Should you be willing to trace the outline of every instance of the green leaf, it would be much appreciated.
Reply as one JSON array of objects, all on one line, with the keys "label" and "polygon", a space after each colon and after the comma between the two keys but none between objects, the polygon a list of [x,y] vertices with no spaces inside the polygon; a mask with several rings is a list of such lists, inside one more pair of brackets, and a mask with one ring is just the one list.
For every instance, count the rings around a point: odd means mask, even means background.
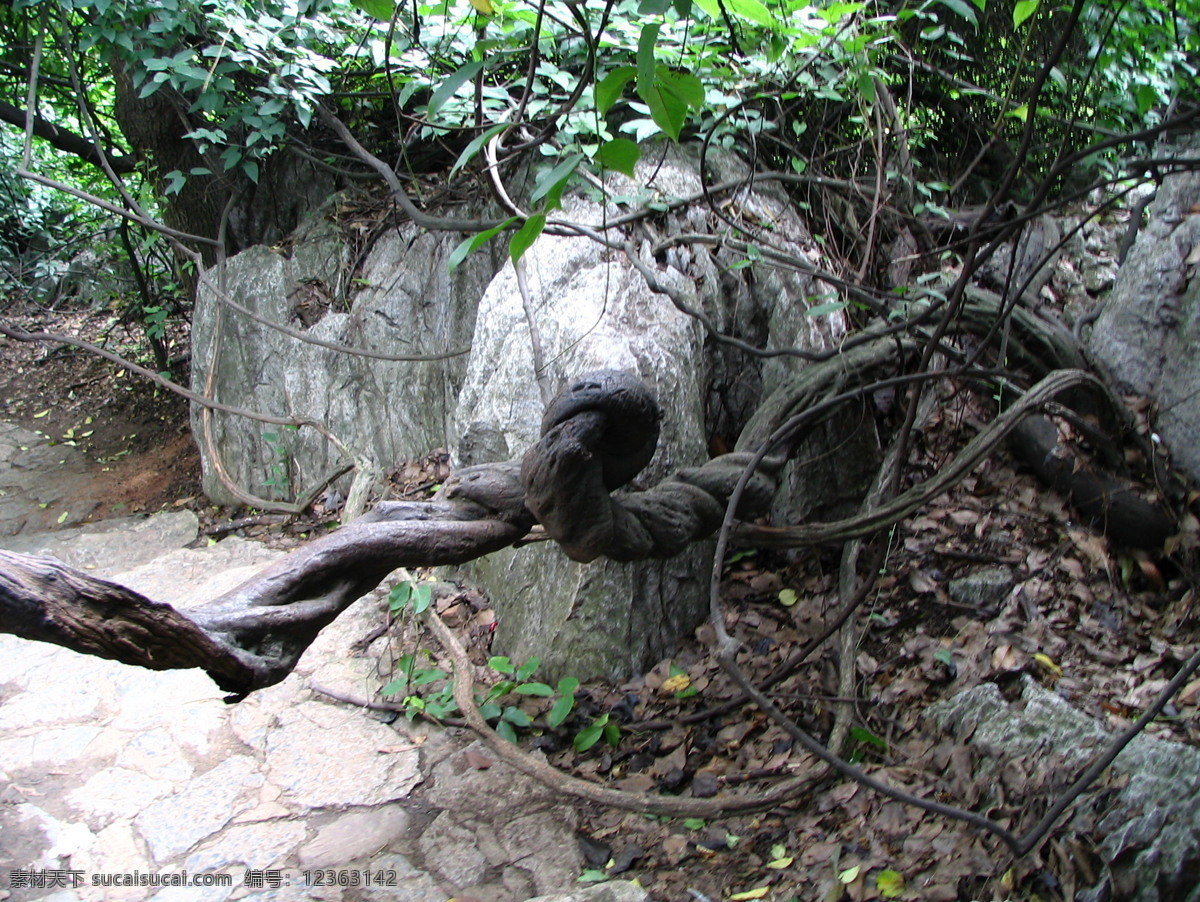
[{"label": "green leaf", "polygon": [[689,107],[700,108],[704,101],[704,90],[700,79],[688,72],[673,72],[660,65],[651,77],[645,79],[639,66],[638,94],[650,109],[652,119],[659,128],[673,140],[677,142]]},{"label": "green leaf", "polygon": [[401,678],[390,682],[380,690],[381,694],[388,696],[394,695],[405,690],[407,683],[406,679]]},{"label": "green leaf", "polygon": [[505,708],[502,717],[502,721],[508,722],[518,727],[527,728],[532,725],[532,719],[527,713],[516,707],[510,706]]},{"label": "green leaf", "polygon": [[609,716],[607,713],[596,718],[591,725],[583,729],[574,737],[573,744],[576,750],[580,752],[585,752],[594,746],[600,739],[608,722]]},{"label": "green leaf", "polygon": [[553,697],[555,694],[554,690],[547,684],[538,682],[532,683],[522,683],[515,688],[515,692],[518,694],[542,697]]},{"label": "green leaf", "polygon": [[1023,104],[1020,106],[1007,112],[1004,116],[1018,119],[1023,123],[1027,121],[1029,112],[1028,104]]},{"label": "green leaf", "polygon": [[835,2],[822,9],[817,11],[819,16],[831,25],[836,25],[844,18],[857,14],[866,4],[859,2]]},{"label": "green leaf", "polygon": [[492,702],[486,702],[479,706],[480,715],[487,721],[492,721],[502,716],[502,710],[500,706]]},{"label": "green leaf", "polygon": [[558,681],[557,687],[557,691],[560,695],[567,696],[572,696],[579,689],[580,681],[574,677],[564,677]]},{"label": "green leaf", "polygon": [[426,116],[432,118],[445,102],[453,96],[461,86],[473,78],[485,65],[488,60],[479,60],[464,65],[445,79],[432,94],[426,109]]},{"label": "green leaf", "polygon": [[635,167],[641,155],[641,151],[636,143],[626,138],[615,138],[601,145],[596,154],[595,159],[603,168],[623,173],[632,178],[635,174]]},{"label": "green leaf", "polygon": [[861,868],[859,864],[840,871],[837,877],[841,883],[847,885],[852,883],[858,878]]},{"label": "green leaf", "polygon": [[602,869],[585,869],[577,879],[577,882],[584,883],[598,883],[608,881],[609,877]]},{"label": "green leaf", "polygon": [[512,675],[515,671],[515,667],[507,656],[493,656],[488,659],[487,666],[491,669],[501,674]]},{"label": "green leaf", "polygon": [[583,153],[574,153],[566,156],[550,170],[539,177],[530,196],[530,203],[537,203],[542,197],[548,197],[547,210],[559,206],[558,200],[567,181],[584,158]]},{"label": "green leaf", "polygon": [[573,696],[569,694],[563,694],[553,705],[547,715],[547,724],[552,728],[556,728],[562,725],[575,707],[575,700]]},{"label": "green leaf", "polygon": [[973,25],[978,25],[978,18],[976,12],[965,0],[938,0],[938,1],[961,17],[967,20]]},{"label": "green leaf", "polygon": [[735,15],[745,20],[767,28],[774,28],[777,24],[775,18],[767,7],[758,0],[726,0],[727,8]]},{"label": "green leaf", "polygon": [[1138,86],[1136,93],[1136,97],[1137,107],[1139,114],[1144,116],[1160,99],[1158,90],[1151,85],[1143,84]]},{"label": "green leaf", "polygon": [[658,23],[650,23],[643,26],[639,36],[637,55],[637,74],[639,95],[642,91],[644,86],[648,87],[656,81],[657,64],[654,52],[660,27]]},{"label": "green leaf", "polygon": [[1035,13],[1039,5],[1040,0],[1019,0],[1014,4],[1013,15],[1013,28],[1018,28]]},{"label": "green leaf", "polygon": [[611,747],[616,748],[620,742],[621,731],[618,723],[614,721],[610,721],[605,724],[603,728],[603,734],[606,741]]},{"label": "green leaf", "polygon": [[890,869],[885,869],[875,876],[876,886],[882,898],[896,898],[902,895],[905,889],[905,882],[902,874]]},{"label": "green leaf", "polygon": [[448,176],[448,180],[453,178],[479,151],[482,147],[496,135],[510,127],[510,123],[501,123],[486,130],[471,141],[458,157]]},{"label": "green leaf", "polygon": [[875,82],[870,72],[861,72],[856,80],[856,87],[860,94],[868,105],[874,104],[876,97]]},{"label": "green leaf", "polygon": [[414,686],[426,685],[447,678],[447,672],[437,668],[431,668],[429,669],[424,669],[414,672],[411,682]]},{"label": "green leaf", "polygon": [[[397,614],[403,610],[408,604],[411,596],[412,586],[410,582],[405,581],[397,584],[389,591],[389,609],[392,614]],[[272,441],[274,439],[267,439],[264,434],[264,440]]]},{"label": "green leaf", "polygon": [[778,595],[778,599],[781,604],[786,607],[790,607],[797,604],[798,596],[795,590],[790,588],[784,588],[779,591]]},{"label": "green leaf", "polygon": [[516,744],[518,740],[517,735],[512,725],[504,720],[500,720],[495,727],[495,731],[500,737],[513,744]]},{"label": "green leaf", "polygon": [[481,232],[465,240],[458,245],[448,258],[448,271],[452,273],[462,262],[469,255],[496,235],[505,230],[518,221],[517,217],[511,217],[502,223],[490,229]]},{"label": "green leaf", "polygon": [[888,748],[887,742],[870,731],[860,726],[852,726],[850,729],[850,736],[858,742],[876,747],[884,751]]},{"label": "green leaf", "polygon": [[545,214],[535,214],[529,218],[521,228],[512,235],[509,246],[510,256],[515,266],[524,254],[540,235],[545,226],[546,218]]},{"label": "green leaf", "polygon": [[704,829],[706,825],[706,821],[702,818],[687,818],[683,820],[683,826],[689,830],[696,831]]},{"label": "green leaf", "polygon": [[661,16],[671,7],[671,0],[641,0],[638,6],[637,12],[640,17],[655,16]]},{"label": "green leaf", "polygon": [[395,8],[394,0],[352,0],[354,6],[376,19],[380,21],[390,22]]},{"label": "green leaf", "polygon": [[427,583],[422,583],[415,587],[413,593],[413,612],[418,615],[424,613],[430,606],[432,595],[432,587]]},{"label": "green leaf", "polygon": [[515,676],[518,681],[528,680],[540,665],[540,658],[533,656],[524,664],[517,669]]},{"label": "green leaf", "polygon": [[637,75],[638,70],[631,66],[621,66],[608,73],[596,86],[594,92],[595,104],[597,111],[601,116],[605,115],[622,95],[627,84]]},{"label": "green leaf", "polygon": [[516,685],[512,680],[503,680],[493,685],[489,690],[485,698],[485,702],[490,702],[503,696],[514,690]]}]

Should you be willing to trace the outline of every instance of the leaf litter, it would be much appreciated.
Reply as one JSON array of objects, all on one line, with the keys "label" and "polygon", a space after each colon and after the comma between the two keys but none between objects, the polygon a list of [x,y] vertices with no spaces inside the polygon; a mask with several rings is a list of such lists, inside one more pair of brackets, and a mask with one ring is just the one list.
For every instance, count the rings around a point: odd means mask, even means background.
[{"label": "leaf litter", "polygon": [[[853,695],[840,696],[836,640],[828,641],[768,693],[803,727],[825,738],[839,706],[852,707],[852,727],[842,755],[894,787],[983,813],[1013,830],[1026,829],[1076,776],[1056,768],[1053,755],[989,761],[988,750],[938,731],[923,715],[929,705],[987,681],[1013,691],[1023,676],[1035,680],[1115,731],[1136,720],[1199,640],[1190,577],[1197,532],[1193,516],[1170,557],[1138,560],[1072,519],[1070,508],[999,452],[960,485],[896,527],[875,591],[857,613]],[[1095,881],[1100,865],[1079,817],[1052,833],[1039,852],[1015,862],[1001,842],[970,827],[896,802],[839,777],[773,811],[698,822],[592,809],[581,811],[580,841],[610,854],[588,874],[638,880],[653,899],[863,900],[901,898],[947,900],[967,898],[1068,899]],[[755,707],[724,705],[739,694],[711,653],[711,626],[703,625],[690,644],[643,675],[622,684],[585,686],[576,722],[606,710],[623,723],[620,744],[577,753],[566,736],[544,735],[534,743],[565,772],[628,790],[705,798],[731,791],[753,791],[816,768],[818,762]],[[744,647],[740,662],[760,684],[821,630],[838,607],[834,550],[733,555],[722,581],[728,628]],[[1187,686],[1148,733],[1200,745],[1200,679]],[[953,454],[953,422],[933,423],[914,452],[911,471],[934,470]],[[965,392],[943,418],[986,417]],[[964,590],[981,571],[1002,577],[979,596]],[[1097,786],[1115,786],[1111,772]]]}]

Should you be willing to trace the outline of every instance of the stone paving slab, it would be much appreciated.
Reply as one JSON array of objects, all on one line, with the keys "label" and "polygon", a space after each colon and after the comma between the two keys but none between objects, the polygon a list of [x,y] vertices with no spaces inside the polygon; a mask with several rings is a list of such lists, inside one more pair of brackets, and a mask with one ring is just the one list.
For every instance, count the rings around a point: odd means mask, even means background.
[{"label": "stone paving slab", "polygon": [[52,443],[44,436],[9,423],[0,422],[0,536],[10,536],[25,532],[51,529],[57,525],[71,526],[84,521],[100,506],[101,500],[88,471],[89,465],[83,453],[71,445]]},{"label": "stone paving slab", "polygon": [[[464,738],[401,720],[391,724],[310,691],[309,682],[365,698],[389,677],[376,671],[386,638],[356,657],[351,644],[381,622],[386,601],[378,592],[361,600],[321,634],[289,678],[232,706],[200,671],[149,672],[0,634],[0,901],[75,902],[141,900],[168,902],[404,900],[442,902],[455,895],[485,902],[520,902],[532,896],[562,902],[640,902],[648,897],[632,884],[609,884],[601,895],[576,888],[582,860],[574,835],[576,811],[538,784],[500,763],[478,769],[489,756],[480,746],[467,757]],[[22,549],[46,551],[184,609],[239,583],[279,553],[235,537],[201,549],[177,547],[196,532],[178,513],[106,528],[54,533],[40,543],[19,536]],[[150,878],[186,872],[190,880],[228,885],[153,886]],[[154,559],[131,569],[122,567],[160,540]],[[42,886],[20,886],[23,871]]]}]

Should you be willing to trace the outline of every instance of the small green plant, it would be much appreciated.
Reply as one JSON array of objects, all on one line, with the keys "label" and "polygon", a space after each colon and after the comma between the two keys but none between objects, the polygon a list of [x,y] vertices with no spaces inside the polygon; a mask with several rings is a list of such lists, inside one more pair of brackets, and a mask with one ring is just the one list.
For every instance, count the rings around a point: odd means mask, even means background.
[{"label": "small green plant", "polygon": [[857,764],[865,758],[868,752],[886,753],[888,745],[885,740],[863,727],[855,725],[850,728],[850,737],[856,744],[848,759],[850,763]]},{"label": "small green plant", "polygon": [[[481,715],[506,740],[516,743],[519,731],[536,729],[534,716],[519,705],[519,697],[553,700],[544,717],[544,726],[556,730],[565,723],[575,708],[575,695],[581,683],[576,677],[562,677],[555,686],[532,679],[541,661],[535,657],[519,666],[505,656],[494,656],[488,660],[488,667],[502,678],[475,700]],[[381,693],[386,696],[401,696],[405,715],[411,720],[420,714],[440,721],[458,712],[449,673],[434,665],[429,651],[420,650],[416,653],[402,655],[397,661],[398,677],[382,688]],[[397,584],[389,593],[389,610],[394,617],[420,615],[432,604],[432,586],[409,578]],[[603,737],[614,747],[619,743],[620,727],[605,713],[595,718],[574,737],[575,748],[583,753]]]},{"label": "small green plant", "polygon": [[[291,456],[280,434],[273,432],[264,432],[261,437],[269,450],[269,454],[267,462],[268,476],[262,483],[263,487],[274,490],[279,497],[283,497],[287,495],[290,489]],[[291,426],[286,426],[282,428],[295,431],[297,427]]]},{"label": "small green plant", "polygon": [[[440,721],[457,713],[458,707],[453,697],[453,687],[448,681],[448,672],[433,665],[432,657],[427,650],[419,649],[414,653],[404,654],[395,662],[400,675],[381,689],[383,696],[402,696],[402,704],[406,716],[410,721],[420,714]],[[432,584],[405,578],[389,591],[388,602],[389,612],[393,617],[401,619],[422,614],[432,603]],[[437,690],[431,689],[424,696],[412,690],[441,683]]]},{"label": "small green plant", "polygon": [[579,680],[573,677],[565,677],[559,680],[556,687],[530,679],[541,664],[536,656],[518,668],[506,656],[495,656],[489,659],[488,666],[497,673],[509,678],[495,683],[480,703],[480,713],[490,722],[495,721],[496,731],[510,741],[516,742],[516,728],[531,728],[534,722],[525,711],[513,705],[503,706],[499,703],[508,695],[540,697],[555,700],[546,715],[545,724],[552,729],[560,727],[574,710],[575,700],[574,693],[579,689]]},{"label": "small green plant", "polygon": [[432,587],[427,583],[422,583],[409,579],[396,584],[390,591],[388,596],[390,613],[395,617],[402,617],[408,609],[415,615],[421,615],[429,606],[432,599]]},{"label": "small green plant", "polygon": [[609,713],[604,713],[595,718],[591,724],[579,731],[573,741],[574,748],[581,753],[591,749],[602,737],[611,746],[616,748],[620,741],[620,725],[611,720]]}]

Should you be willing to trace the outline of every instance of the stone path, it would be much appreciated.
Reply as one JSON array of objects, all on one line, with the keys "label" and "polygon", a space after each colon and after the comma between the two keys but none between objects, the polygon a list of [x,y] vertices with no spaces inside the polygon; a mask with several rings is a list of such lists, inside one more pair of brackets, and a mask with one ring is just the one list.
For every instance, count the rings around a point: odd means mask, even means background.
[{"label": "stone path", "polygon": [[[62,444],[52,445],[38,434],[11,424],[0,423],[0,538],[22,532],[82,523],[100,504],[100,498],[89,498],[94,481],[88,472],[89,466],[83,454],[73,446]],[[72,504],[62,503],[69,498]]]},{"label": "stone path", "polygon": [[[611,883],[579,890],[576,879],[584,866],[574,832],[577,812],[542,786],[500,763],[469,737],[401,720],[390,723],[310,691],[310,684],[369,698],[385,678],[375,671],[384,650],[378,644],[355,656],[350,647],[383,618],[385,601],[379,593],[363,598],[319,637],[290,678],[229,707],[206,675],[196,671],[149,672],[0,634],[0,900],[152,900],[159,902],[367,900],[518,902],[531,898],[635,902],[649,898],[635,884]],[[48,533],[0,538],[0,548],[55,556],[94,575],[105,576],[184,609],[231,587],[279,553],[237,538],[196,549],[196,517],[185,511]],[[189,886],[155,886],[149,878],[185,874]]]}]

